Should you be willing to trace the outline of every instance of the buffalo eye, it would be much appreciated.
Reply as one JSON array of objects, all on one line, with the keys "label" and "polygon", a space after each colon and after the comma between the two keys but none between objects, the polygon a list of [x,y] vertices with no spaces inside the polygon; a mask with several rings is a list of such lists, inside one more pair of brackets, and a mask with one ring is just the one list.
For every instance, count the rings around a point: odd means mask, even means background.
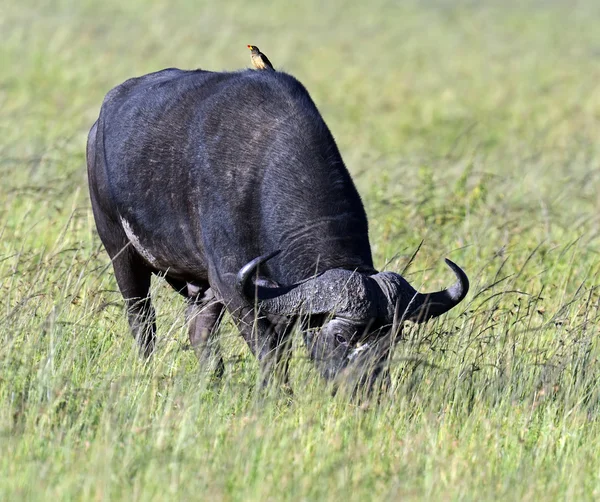
[{"label": "buffalo eye", "polygon": [[342,344],[346,344],[348,343],[346,339],[342,334],[338,333],[337,332],[334,336],[337,343],[341,345]]}]

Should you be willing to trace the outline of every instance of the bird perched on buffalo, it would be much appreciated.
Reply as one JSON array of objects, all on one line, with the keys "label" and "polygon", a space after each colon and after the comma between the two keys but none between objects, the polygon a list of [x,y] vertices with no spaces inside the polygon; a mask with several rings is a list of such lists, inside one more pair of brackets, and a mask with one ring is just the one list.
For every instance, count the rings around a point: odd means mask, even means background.
[{"label": "bird perched on buffalo", "polygon": [[251,51],[251,58],[253,65],[256,69],[263,70],[274,70],[273,66],[265,54],[262,53],[257,46],[251,45],[246,45]]}]

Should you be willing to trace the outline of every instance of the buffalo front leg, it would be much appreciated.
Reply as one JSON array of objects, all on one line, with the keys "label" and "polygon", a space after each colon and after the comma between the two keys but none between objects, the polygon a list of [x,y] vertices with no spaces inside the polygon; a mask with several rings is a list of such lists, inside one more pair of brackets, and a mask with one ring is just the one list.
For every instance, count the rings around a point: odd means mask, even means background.
[{"label": "buffalo front leg", "polygon": [[[262,315],[256,307],[241,297],[236,288],[234,274],[230,274],[228,278],[233,276],[233,280],[221,281],[217,274],[212,274],[210,282],[212,287],[217,290],[220,298],[227,299],[226,307],[238,329],[251,351],[258,360],[262,386],[266,387],[271,380],[284,352],[280,350],[283,336],[279,335],[286,331],[270,321],[266,316]],[[287,364],[282,365],[287,369]]]},{"label": "buffalo front leg", "polygon": [[289,394],[293,394],[289,378],[289,369],[292,352],[292,339],[291,335],[294,325],[289,319],[287,319],[275,327],[276,335],[274,361],[274,370],[275,376],[285,392]]},{"label": "buffalo front leg", "polygon": [[289,392],[289,383],[288,372],[291,349],[289,335],[291,331],[291,326],[283,322],[276,324],[257,313],[255,309],[246,307],[238,310],[233,316],[243,337],[251,350],[258,360],[261,373],[261,383],[264,388],[272,381],[276,382]]},{"label": "buffalo front leg", "polygon": [[224,364],[218,342],[215,335],[224,311],[224,305],[214,297],[212,292],[209,288],[204,294],[200,293],[189,297],[188,301],[189,303],[186,312],[186,319],[189,323],[189,337],[191,345],[195,352],[199,360],[200,366],[209,368],[212,366],[215,376],[220,377],[224,372]]}]

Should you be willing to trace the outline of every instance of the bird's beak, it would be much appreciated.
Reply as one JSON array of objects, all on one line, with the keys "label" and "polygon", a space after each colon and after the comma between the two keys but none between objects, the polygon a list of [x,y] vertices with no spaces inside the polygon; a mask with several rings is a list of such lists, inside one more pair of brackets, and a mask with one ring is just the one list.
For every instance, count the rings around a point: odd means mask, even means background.
[{"label": "bird's beak", "polygon": [[251,45],[247,45],[248,49],[252,50],[252,46]]}]

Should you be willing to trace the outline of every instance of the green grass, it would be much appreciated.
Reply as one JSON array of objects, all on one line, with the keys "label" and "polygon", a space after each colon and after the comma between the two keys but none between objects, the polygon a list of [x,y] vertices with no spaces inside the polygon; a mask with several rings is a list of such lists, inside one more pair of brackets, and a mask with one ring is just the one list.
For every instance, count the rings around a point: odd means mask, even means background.
[{"label": "green grass", "polygon": [[[600,37],[597,1],[472,2],[443,0],[396,2],[266,2],[129,1],[9,0],[0,7],[0,453],[0,500],[400,500],[588,500],[600,498],[599,276],[600,270]],[[466,269],[473,286],[466,301],[444,318],[410,330],[393,357],[393,390],[377,404],[363,405],[330,393],[311,367],[298,340],[292,367],[294,398],[290,402],[278,392],[257,392],[257,365],[229,323],[220,330],[228,368],[222,383],[211,381],[186,347],[183,302],[160,281],[154,282],[160,341],[155,359],[145,366],[138,358],[108,260],[95,233],[86,186],[84,142],[106,92],[126,78],[166,67],[230,69],[249,66],[248,42],[262,48],[274,64],[298,77],[308,88],[332,130],[363,197],[369,215],[371,240],[377,267],[402,272],[422,240],[423,245],[405,275],[416,287],[433,291],[453,280],[442,259],[447,255]]]}]

